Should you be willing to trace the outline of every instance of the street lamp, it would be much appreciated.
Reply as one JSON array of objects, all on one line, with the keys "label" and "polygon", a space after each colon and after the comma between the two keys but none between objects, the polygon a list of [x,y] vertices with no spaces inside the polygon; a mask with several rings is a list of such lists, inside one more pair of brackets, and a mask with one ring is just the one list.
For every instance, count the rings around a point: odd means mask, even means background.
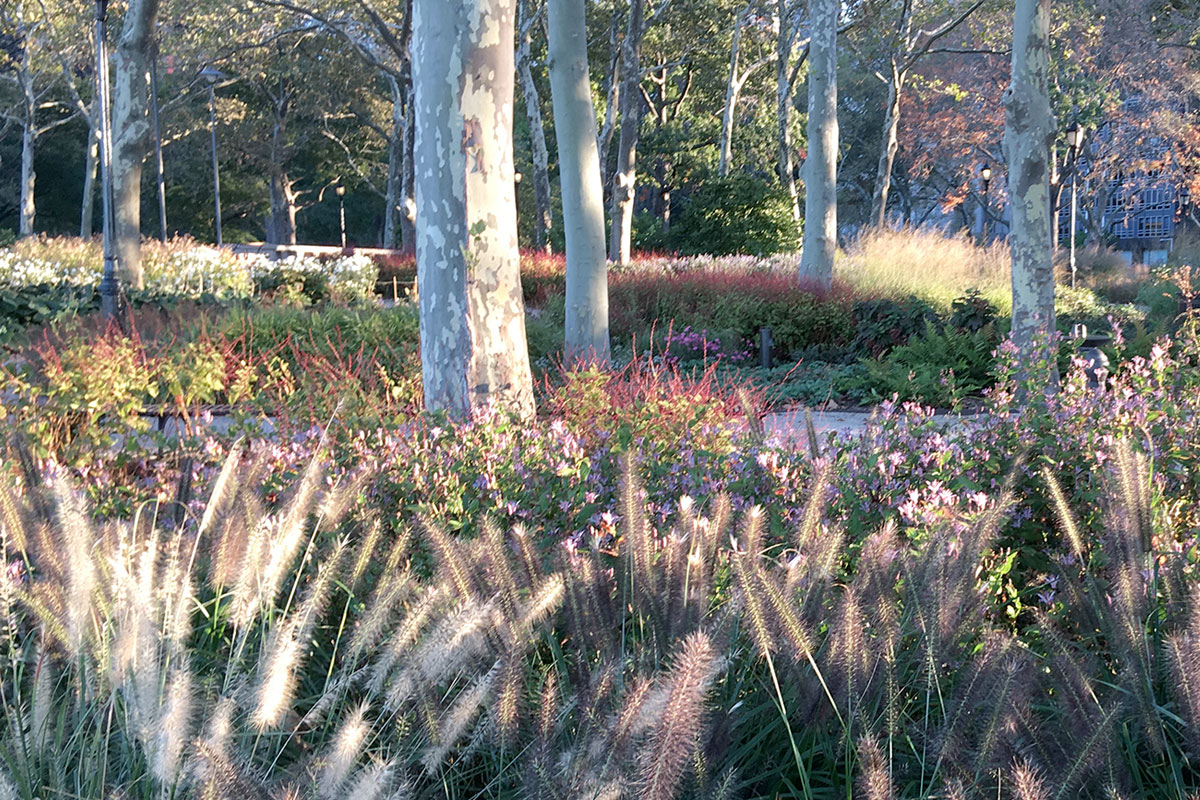
[{"label": "street lamp", "polygon": [[1077,270],[1076,251],[1077,188],[1078,162],[1078,153],[1084,137],[1084,129],[1076,122],[1072,122],[1071,126],[1065,131],[1069,152],[1069,157],[1071,164],[1071,199],[1069,225],[1069,250],[1070,284],[1073,289],[1076,285]]},{"label": "street lamp", "polygon": [[988,197],[990,184],[992,177],[992,168],[986,163],[982,166],[980,174],[983,184],[983,212],[982,235],[982,244],[987,245],[989,207]]},{"label": "street lamp", "polygon": [[116,275],[117,261],[114,234],[114,208],[112,166],[112,131],[110,113],[110,91],[107,53],[106,48],[106,23],[108,0],[95,0],[95,16],[97,101],[99,109],[100,156],[102,189],[103,273],[99,288],[102,313],[106,319],[117,320],[119,289]]},{"label": "street lamp", "polygon": [[214,189],[214,201],[216,242],[218,247],[223,245],[221,218],[220,184],[216,134],[215,125],[215,84],[227,76],[209,65],[199,72],[199,76],[207,81],[209,98],[211,151]]},{"label": "street lamp", "polygon": [[347,247],[346,226],[344,199],[346,189],[339,179],[335,189],[339,202],[340,227],[341,239],[341,246],[344,251]]}]

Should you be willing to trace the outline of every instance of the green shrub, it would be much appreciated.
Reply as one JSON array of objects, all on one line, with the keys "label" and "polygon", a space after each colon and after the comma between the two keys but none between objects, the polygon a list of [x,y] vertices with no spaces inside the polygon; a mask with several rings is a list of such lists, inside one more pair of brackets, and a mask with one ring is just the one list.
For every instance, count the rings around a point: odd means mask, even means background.
[{"label": "green shrub", "polygon": [[902,300],[887,298],[856,301],[853,306],[853,315],[855,330],[853,346],[860,353],[876,356],[884,354],[896,346],[902,345],[912,337],[926,330],[929,324],[938,322],[937,312],[927,300],[915,295]]},{"label": "green shrub", "polygon": [[710,178],[701,183],[682,205],[682,209],[672,220],[670,231],[664,238],[666,248],[685,254],[708,254],[712,255],[745,254],[763,255],[797,250],[800,245],[799,229],[791,213],[791,201],[783,191],[771,184],[745,174],[739,174],[724,178]]},{"label": "green shrub", "polygon": [[871,401],[877,401],[897,396],[900,401],[912,400],[940,408],[957,407],[965,397],[980,394],[992,381],[993,352],[997,344],[993,330],[989,326],[974,332],[963,332],[951,329],[940,331],[930,323],[923,335],[910,338],[907,342],[892,349],[884,358],[863,362],[864,373],[851,379],[846,386],[851,392]]},{"label": "green shrub", "polygon": [[1075,324],[1084,324],[1092,331],[1106,330],[1110,327],[1109,318],[1111,317],[1121,324],[1129,324],[1136,320],[1145,320],[1145,313],[1134,306],[1111,303],[1092,290],[1081,287],[1057,286],[1055,292],[1055,308],[1059,331],[1069,332]]},{"label": "green shrub", "polygon": [[997,307],[987,299],[976,289],[971,289],[964,296],[957,298],[952,302],[951,313],[947,321],[948,325],[956,330],[968,332],[976,332],[995,323],[999,313]]}]

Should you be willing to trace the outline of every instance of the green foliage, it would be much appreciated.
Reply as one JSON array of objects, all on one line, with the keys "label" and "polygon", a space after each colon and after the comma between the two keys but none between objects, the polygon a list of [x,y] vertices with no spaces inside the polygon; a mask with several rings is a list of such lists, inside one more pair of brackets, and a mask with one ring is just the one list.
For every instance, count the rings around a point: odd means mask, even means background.
[{"label": "green foliage", "polygon": [[1079,323],[1086,325],[1090,331],[1107,330],[1110,316],[1121,324],[1128,324],[1136,320],[1145,321],[1145,314],[1132,306],[1108,302],[1092,290],[1080,287],[1072,289],[1068,286],[1057,286],[1055,293],[1055,308],[1059,329],[1069,332],[1074,324]]},{"label": "green foliage", "polygon": [[976,289],[971,289],[963,296],[954,300],[951,307],[951,313],[947,321],[948,325],[957,330],[969,332],[977,332],[990,325],[995,323],[999,312],[996,306],[988,300]]},{"label": "green foliage", "polygon": [[848,382],[847,389],[873,402],[896,396],[901,401],[913,400],[939,408],[957,407],[965,397],[980,394],[992,381],[992,354],[997,343],[993,331],[989,326],[973,332],[948,329],[941,331],[929,324],[923,335],[910,338],[907,342],[892,349],[883,359],[864,362],[864,373]]},{"label": "green foliage", "polygon": [[906,342],[912,337],[923,331],[938,319],[936,311],[928,301],[916,296],[901,300],[886,298],[856,301],[853,306],[855,333],[853,345],[857,351],[874,355],[881,355]]},{"label": "green foliage", "polygon": [[1155,276],[1138,290],[1135,302],[1139,305],[1146,307],[1148,317],[1152,319],[1172,318],[1178,313],[1181,294],[1179,286],[1164,276]]},{"label": "green foliage", "polygon": [[662,238],[665,248],[687,255],[702,254],[719,255],[742,254],[763,255],[794,251],[800,247],[800,233],[791,213],[791,203],[786,194],[776,186],[754,177],[739,173],[726,178],[708,178],[700,184],[684,202],[682,210],[672,218],[670,232]]}]

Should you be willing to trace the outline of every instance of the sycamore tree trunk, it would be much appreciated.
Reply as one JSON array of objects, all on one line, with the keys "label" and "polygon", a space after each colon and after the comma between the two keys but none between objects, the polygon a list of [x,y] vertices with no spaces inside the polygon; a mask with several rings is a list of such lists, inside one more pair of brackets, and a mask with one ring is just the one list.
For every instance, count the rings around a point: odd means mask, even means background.
[{"label": "sycamore tree trunk", "polygon": [[746,6],[738,15],[731,40],[729,76],[727,82],[725,104],[723,110],[719,154],[718,174],[723,177],[728,174],[732,157],[732,139],[737,102],[741,87],[739,70],[740,66],[740,46],[746,19],[751,6]]},{"label": "sycamore tree trunk", "polygon": [[882,144],[872,201],[871,221],[877,227],[885,227],[887,219],[887,206],[891,185],[891,178],[898,146],[898,135],[901,97],[906,75],[893,58],[890,67],[887,104],[883,126]]},{"label": "sycamore tree trunk", "polygon": [[516,59],[530,131],[535,199],[534,237],[536,249],[549,252],[550,246],[548,234],[552,226],[551,198],[549,175],[549,159],[538,91],[531,70],[531,29],[537,17],[527,18],[526,0],[519,0],[518,16],[519,32]]},{"label": "sycamore tree trunk", "polygon": [[791,86],[789,71],[794,34],[791,22],[788,0],[777,0],[777,14],[779,21],[776,64],[776,95],[777,107],[776,120],[777,170],[779,178],[790,199],[794,221],[800,222],[800,213],[790,136]]},{"label": "sycamore tree trunk", "polygon": [[19,214],[19,237],[33,236],[36,210],[35,197],[36,176],[35,167],[35,152],[37,133],[37,97],[35,93],[34,76],[31,60],[32,47],[27,45],[23,50],[22,60],[18,72],[18,78],[21,88],[23,112],[22,142],[21,149]]},{"label": "sycamore tree trunk", "polygon": [[609,260],[623,264],[630,262],[636,183],[636,160],[640,126],[642,101],[640,90],[642,72],[641,68],[640,51],[644,25],[644,0],[630,0],[629,18],[626,36],[622,46],[622,84],[620,94],[620,128],[616,170],[613,176]]},{"label": "sycamore tree trunk", "polygon": [[296,229],[297,197],[288,168],[287,126],[290,102],[283,91],[275,105],[275,119],[273,124],[268,171],[270,210],[266,233],[266,243],[276,245],[296,245]]},{"label": "sycamore tree trunk", "polygon": [[415,118],[415,171],[419,305],[422,372],[427,411],[444,410],[459,418],[492,401],[528,420],[535,412],[525,330],[525,317],[519,270],[512,144],[515,56],[515,0],[415,0],[412,51]]},{"label": "sycamore tree trunk", "polygon": [[1054,381],[1053,358],[1039,359],[1037,351],[1049,344],[1046,338],[1055,328],[1054,303],[1054,279],[1050,216],[1050,154],[1055,132],[1055,122],[1049,96],[1049,30],[1050,0],[1017,0],[1015,8],[1011,82],[1004,94],[1006,117],[1004,147],[1008,170],[1008,191],[1012,212],[1010,239],[1012,258],[1012,337],[1021,354],[1021,363],[1028,365],[1040,363],[1047,367],[1041,374],[1028,374],[1035,382],[1049,387]]},{"label": "sycamore tree trunk", "polygon": [[36,121],[31,107],[28,111],[22,132],[22,140],[20,174],[20,193],[19,236],[28,237],[33,235],[36,209],[35,198],[36,173],[34,166],[36,136],[33,127]]},{"label": "sycamore tree trunk", "polygon": [[560,171],[564,231],[566,239],[566,290],[565,353],[568,364],[596,363],[606,367],[610,359],[607,269],[605,254],[603,188],[597,144],[597,125],[591,93],[587,55],[587,34],[583,0],[549,0],[549,48],[551,88]]},{"label": "sycamore tree trunk", "polygon": [[159,0],[130,0],[125,12],[122,31],[114,53],[113,117],[113,180],[115,235],[121,281],[132,288],[143,289],[144,285],[140,248],[140,224],[142,169],[147,155],[151,126],[149,112],[149,72]]},{"label": "sycamore tree trunk", "polygon": [[837,200],[836,193],[839,134],[837,111],[837,39],[839,0],[810,0],[811,40],[809,56],[808,97],[808,153],[803,166],[803,176],[805,183],[805,223],[799,276],[800,282],[824,289],[832,288],[833,264],[837,242]]},{"label": "sycamore tree trunk", "polygon": [[608,68],[605,73],[603,88],[603,95],[605,99],[605,111],[603,125],[598,135],[598,148],[602,170],[602,175],[606,173],[620,98],[620,75],[621,51],[618,44],[619,30],[619,9],[614,7],[611,18],[609,34],[609,51]]}]

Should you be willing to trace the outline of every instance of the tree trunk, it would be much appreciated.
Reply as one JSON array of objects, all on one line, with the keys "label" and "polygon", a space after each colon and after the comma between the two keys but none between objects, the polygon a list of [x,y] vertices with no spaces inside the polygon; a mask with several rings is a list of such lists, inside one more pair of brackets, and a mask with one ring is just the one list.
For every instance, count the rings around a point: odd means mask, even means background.
[{"label": "tree trunk", "polygon": [[91,238],[94,232],[94,205],[95,185],[99,156],[99,142],[97,118],[98,106],[94,101],[89,119],[88,142],[86,153],[80,223],[80,238]]},{"label": "tree trunk", "polygon": [[725,103],[723,111],[719,153],[718,175],[722,177],[728,175],[732,154],[732,139],[737,102],[741,87],[739,76],[740,46],[747,13],[751,6],[747,6],[739,14],[736,20],[730,48],[730,65],[727,83]]},{"label": "tree trunk", "polygon": [[130,0],[125,13],[122,32],[114,53],[113,120],[113,180],[115,235],[118,260],[122,281],[132,288],[145,288],[140,250],[140,224],[142,169],[148,150],[148,141],[151,128],[149,113],[149,72],[159,0]]},{"label": "tree trunk", "polygon": [[284,165],[272,165],[269,182],[270,200],[270,216],[266,233],[267,244],[280,245],[295,245],[297,241],[296,236],[296,195],[293,184]]},{"label": "tree trunk", "polygon": [[23,117],[20,175],[19,221],[19,237],[28,237],[33,235],[36,210],[35,199],[36,176],[34,163],[37,132],[37,98],[35,92],[33,67],[31,61],[33,46],[26,41],[18,71],[18,79],[22,95]]},{"label": "tree trunk", "polygon": [[34,235],[35,205],[35,192],[36,176],[34,165],[36,133],[34,129],[36,122],[33,108],[29,107],[27,111],[22,133],[22,140],[20,174],[20,193],[19,236],[28,237]]},{"label": "tree trunk", "polygon": [[872,202],[871,220],[876,227],[883,228],[887,221],[887,206],[891,185],[891,177],[898,148],[898,133],[901,95],[906,76],[893,59],[890,68],[890,78],[888,88],[888,100],[883,127],[882,144]]},{"label": "tree trunk", "polygon": [[803,167],[805,186],[805,224],[799,277],[801,282],[823,289],[832,288],[833,264],[837,243],[837,201],[836,192],[839,133],[837,111],[837,37],[839,0],[810,0],[811,36],[808,87],[808,152]]},{"label": "tree trunk", "polygon": [[281,99],[277,102],[275,112],[276,116],[272,131],[269,170],[270,213],[266,234],[267,243],[275,245],[296,245],[296,195],[293,182],[290,178],[287,165],[287,146],[285,141],[288,110],[287,99]]},{"label": "tree trunk", "polygon": [[414,4],[413,46],[418,276],[422,373],[427,411],[444,410],[460,418],[492,401],[528,420],[535,412],[526,339],[516,226],[512,140],[515,58],[515,0],[417,0]]},{"label": "tree trunk", "polygon": [[[1011,233],[1013,313],[1012,318],[1012,337],[1021,354],[1021,364],[1038,364],[1037,351],[1049,344],[1047,337],[1055,329],[1054,306],[1054,279],[1050,222],[1049,158],[1055,131],[1055,122],[1049,96],[1049,24],[1050,0],[1016,0],[1014,23],[1011,84],[1004,94],[1006,117],[1004,147],[1008,168],[1008,191],[1012,212]],[[1028,375],[1038,383],[1049,387],[1054,381],[1054,358],[1040,359],[1049,369],[1038,375]]]},{"label": "tree trunk", "polygon": [[390,82],[393,97],[392,114],[392,123],[388,143],[388,157],[387,180],[385,194],[385,209],[382,247],[393,250],[398,246],[399,229],[399,219],[403,211],[400,205],[404,155],[405,125],[404,99],[398,80],[392,78]]},{"label": "tree trunk", "polygon": [[401,198],[403,210],[400,220],[400,245],[402,250],[408,253],[415,253],[417,239],[415,189],[415,112],[413,87],[410,79],[409,92],[405,113],[405,127],[403,144],[404,152],[401,186]]},{"label": "tree trunk", "polygon": [[564,231],[566,239],[566,297],[565,352],[567,364],[594,363],[607,366],[610,358],[607,268],[605,257],[603,187],[597,143],[597,126],[592,98],[587,57],[587,34],[583,0],[549,0],[549,38],[550,78],[560,172]]},{"label": "tree trunk", "polygon": [[619,24],[619,10],[614,8],[611,19],[609,38],[609,68],[606,73],[603,93],[605,100],[605,112],[603,126],[598,135],[598,148],[602,170],[602,175],[606,174],[606,169],[611,147],[611,142],[614,131],[620,94],[620,50],[618,46]]},{"label": "tree trunk", "polygon": [[776,79],[777,121],[777,170],[781,184],[786,190],[791,201],[793,218],[798,224],[800,220],[798,193],[795,179],[790,132],[791,87],[789,73],[789,65],[791,58],[793,39],[788,6],[788,0],[777,0],[777,13],[779,20],[779,31],[777,41]]},{"label": "tree trunk", "polygon": [[519,36],[516,59],[530,131],[535,199],[535,248],[546,252],[550,251],[548,233],[552,226],[552,217],[547,145],[538,92],[531,71],[531,39],[530,30],[534,20],[526,20],[526,0],[519,0],[518,16]]},{"label": "tree trunk", "polygon": [[631,0],[627,32],[622,48],[622,81],[620,102],[621,114],[616,170],[613,179],[609,260],[623,264],[630,262],[636,181],[636,160],[642,101],[639,89],[641,82],[640,48],[643,31],[644,0]]}]

